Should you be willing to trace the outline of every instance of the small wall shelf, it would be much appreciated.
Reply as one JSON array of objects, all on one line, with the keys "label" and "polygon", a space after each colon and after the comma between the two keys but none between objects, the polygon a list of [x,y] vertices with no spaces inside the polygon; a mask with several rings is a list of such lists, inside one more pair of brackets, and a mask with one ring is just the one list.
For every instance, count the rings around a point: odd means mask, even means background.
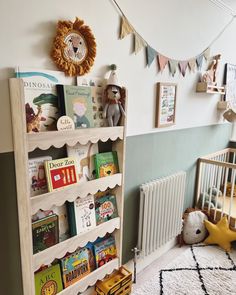
[{"label": "small wall shelf", "polygon": [[225,94],[225,88],[224,86],[220,86],[214,85],[204,82],[198,82],[197,85],[196,92],[202,92],[212,94],[221,94],[221,95]]}]

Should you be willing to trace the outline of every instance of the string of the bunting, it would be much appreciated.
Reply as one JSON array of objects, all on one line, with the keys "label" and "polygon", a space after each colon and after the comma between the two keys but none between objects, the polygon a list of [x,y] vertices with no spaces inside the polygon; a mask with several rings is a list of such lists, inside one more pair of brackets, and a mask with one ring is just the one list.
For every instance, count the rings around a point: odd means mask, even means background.
[{"label": "string of the bunting", "polygon": [[141,49],[144,48],[146,49],[146,62],[148,67],[150,67],[154,60],[157,59],[158,66],[162,74],[167,65],[172,76],[176,74],[178,68],[183,77],[185,77],[186,73],[188,67],[191,72],[195,72],[196,69],[201,70],[204,58],[207,62],[210,57],[210,48],[214,42],[218,39],[232,22],[236,16],[236,15],[231,14],[232,18],[223,28],[220,32],[212,41],[207,48],[203,50],[200,54],[191,58],[184,60],[176,60],[168,57],[160,53],[151,46],[135,29],[131,24],[126,16],[118,4],[116,0],[111,0],[115,5],[119,11],[121,15],[120,32],[119,38],[122,39],[131,34],[134,36],[134,53],[138,54]]}]

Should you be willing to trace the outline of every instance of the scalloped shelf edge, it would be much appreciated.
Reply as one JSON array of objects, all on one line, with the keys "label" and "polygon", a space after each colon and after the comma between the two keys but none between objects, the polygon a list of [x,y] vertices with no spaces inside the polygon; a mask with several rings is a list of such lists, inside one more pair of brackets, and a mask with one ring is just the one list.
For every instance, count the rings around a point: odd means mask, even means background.
[{"label": "scalloped shelf edge", "polygon": [[33,255],[34,265],[34,271],[38,270],[41,265],[46,265],[50,264],[53,260],[61,258],[65,256],[67,252],[72,253],[79,247],[83,247],[89,242],[93,242],[99,237],[104,237],[107,233],[111,233],[120,228],[120,217],[117,217],[99,225],[94,228],[90,231],[87,231],[79,235],[70,238],[47,249],[38,253]]},{"label": "scalloped shelf edge", "polygon": [[79,183],[51,192],[33,197],[30,199],[31,203],[31,212],[33,216],[38,210],[47,210],[55,206],[59,206],[63,205],[66,201],[73,202],[79,197],[83,198],[90,194],[95,194],[99,190],[104,191],[108,188],[113,189],[116,185],[121,186],[122,182],[122,173],[118,173],[111,176],[100,178],[83,183]]},{"label": "scalloped shelf edge", "polygon": [[69,287],[58,293],[60,295],[71,295],[78,294],[75,292],[83,292],[89,287],[93,286],[96,282],[98,280],[102,280],[107,274],[111,274],[114,270],[119,268],[119,259],[115,258],[103,266],[95,270],[88,275],[83,278],[79,281]]}]

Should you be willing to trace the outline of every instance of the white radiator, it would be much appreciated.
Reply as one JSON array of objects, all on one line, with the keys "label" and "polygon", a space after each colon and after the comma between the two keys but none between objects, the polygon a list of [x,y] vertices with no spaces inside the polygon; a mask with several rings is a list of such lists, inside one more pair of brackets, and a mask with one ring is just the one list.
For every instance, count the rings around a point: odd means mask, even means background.
[{"label": "white radiator", "polygon": [[140,186],[140,200],[139,223],[138,245],[138,249],[141,250],[143,256],[147,256],[158,248],[177,236],[181,232],[182,222],[183,205],[185,192],[186,173],[181,171],[175,174],[146,183]]}]

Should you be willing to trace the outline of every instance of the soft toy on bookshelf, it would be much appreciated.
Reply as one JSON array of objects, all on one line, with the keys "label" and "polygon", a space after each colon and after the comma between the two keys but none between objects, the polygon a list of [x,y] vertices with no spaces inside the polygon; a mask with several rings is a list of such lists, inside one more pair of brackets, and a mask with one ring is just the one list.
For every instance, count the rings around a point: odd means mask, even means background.
[{"label": "soft toy on bookshelf", "polygon": [[116,73],[116,65],[112,64],[110,67],[111,71],[109,79],[108,79],[106,87],[104,91],[105,105],[103,113],[103,117],[108,119],[108,125],[112,127],[113,126],[117,126],[120,119],[121,115],[125,116],[124,103],[124,102],[126,95],[126,91],[124,87],[121,87],[118,81]]}]

